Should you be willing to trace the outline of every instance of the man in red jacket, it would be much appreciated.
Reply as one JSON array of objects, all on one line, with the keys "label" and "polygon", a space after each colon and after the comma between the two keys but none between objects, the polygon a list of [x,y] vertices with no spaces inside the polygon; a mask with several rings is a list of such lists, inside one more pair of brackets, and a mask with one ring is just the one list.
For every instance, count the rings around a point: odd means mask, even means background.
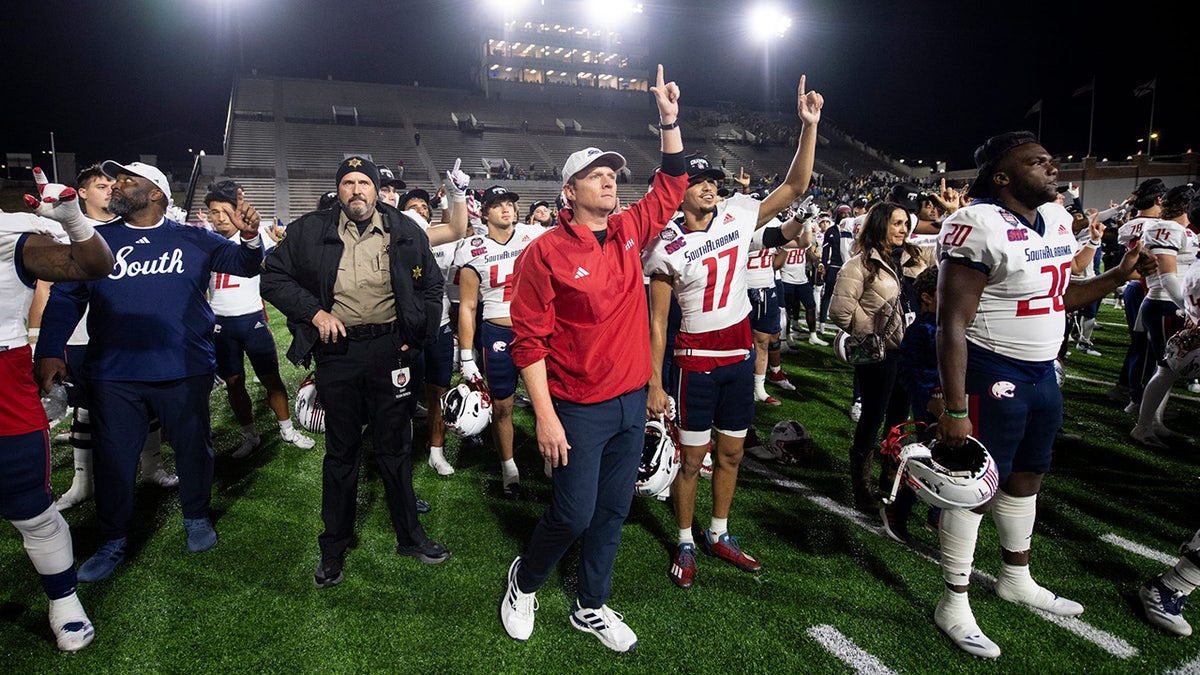
[{"label": "man in red jacket", "polygon": [[607,604],[621,528],[630,507],[645,431],[646,385],[650,377],[649,328],[640,252],[659,233],[681,202],[687,181],[682,141],[677,121],[679,90],[674,82],[664,83],[660,64],[656,86],[651,88],[659,111],[663,159],[651,191],[627,210],[617,212],[616,177],[626,164],[622,155],[590,148],[571,154],[563,167],[563,191],[568,207],[559,212],[559,225],[533,241],[517,260],[511,309],[514,337],[509,350],[526,384],[535,414],[539,450],[554,468],[553,499],[533,533],[525,553],[511,564],[500,612],[505,631],[516,640],[528,639],[534,626],[535,594],[573,542],[584,534],[579,573],[578,596],[571,615],[572,626],[597,636],[608,648],[624,653],[636,647],[637,636]]}]

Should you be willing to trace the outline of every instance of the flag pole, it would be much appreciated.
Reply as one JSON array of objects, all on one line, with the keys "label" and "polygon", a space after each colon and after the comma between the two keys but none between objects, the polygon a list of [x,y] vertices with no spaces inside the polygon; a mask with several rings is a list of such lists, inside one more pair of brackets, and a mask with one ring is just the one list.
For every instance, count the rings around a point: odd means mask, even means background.
[{"label": "flag pole", "polygon": [[1153,81],[1154,85],[1151,90],[1151,96],[1152,96],[1150,112],[1150,124],[1147,136],[1147,156],[1151,155],[1151,147],[1153,131],[1154,107],[1155,109],[1156,95],[1157,90],[1156,83],[1156,79]]},{"label": "flag pole", "polygon": [[1095,90],[1095,75],[1093,75],[1091,87],[1091,107],[1089,119],[1089,134],[1087,156],[1092,157],[1093,143],[1094,122],[1095,102],[1096,95]]}]

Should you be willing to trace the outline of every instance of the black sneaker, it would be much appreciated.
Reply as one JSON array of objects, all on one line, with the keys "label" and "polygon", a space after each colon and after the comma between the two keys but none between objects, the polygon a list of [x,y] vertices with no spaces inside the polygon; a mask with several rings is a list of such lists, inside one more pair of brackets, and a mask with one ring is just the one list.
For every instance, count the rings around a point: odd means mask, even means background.
[{"label": "black sneaker", "polygon": [[322,557],[318,564],[314,573],[314,584],[316,588],[321,589],[333,587],[340,583],[343,579],[343,560],[341,556],[333,558],[328,558]]},{"label": "black sneaker", "polygon": [[426,564],[438,564],[443,562],[448,559],[451,555],[450,551],[440,544],[429,539],[419,544],[408,546],[398,545],[396,550],[399,555],[411,557],[415,558]]},{"label": "black sneaker", "polygon": [[425,514],[431,512],[431,507],[429,503],[419,498],[416,498],[415,503],[416,512],[419,514]]},{"label": "black sneaker", "polygon": [[503,486],[504,498],[510,500],[519,500],[522,494],[521,485],[519,482],[513,482]]}]

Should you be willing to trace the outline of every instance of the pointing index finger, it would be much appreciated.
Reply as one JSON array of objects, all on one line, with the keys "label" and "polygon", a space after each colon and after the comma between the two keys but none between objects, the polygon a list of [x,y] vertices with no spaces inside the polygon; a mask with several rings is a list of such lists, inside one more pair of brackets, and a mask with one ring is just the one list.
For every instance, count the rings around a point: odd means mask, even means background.
[{"label": "pointing index finger", "polygon": [[662,64],[658,64],[657,72],[657,76],[656,87],[661,90],[665,85],[663,68]]}]

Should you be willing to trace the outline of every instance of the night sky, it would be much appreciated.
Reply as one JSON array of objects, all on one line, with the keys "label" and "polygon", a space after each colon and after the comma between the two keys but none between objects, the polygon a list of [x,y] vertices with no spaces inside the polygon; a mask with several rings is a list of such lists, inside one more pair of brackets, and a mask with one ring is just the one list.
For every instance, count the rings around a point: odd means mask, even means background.
[{"label": "night sky", "polygon": [[[780,100],[789,101],[801,72],[826,98],[825,120],[897,158],[947,161],[951,170],[971,167],[971,151],[989,135],[1017,128],[1038,131],[1039,116],[1025,113],[1042,99],[1041,138],[1051,153],[1082,155],[1087,150],[1090,94],[1071,95],[1096,77],[1094,155],[1120,160],[1137,151],[1150,126],[1150,96],[1135,98],[1131,92],[1139,84],[1156,79],[1154,130],[1161,135],[1157,154],[1177,154],[1200,145],[1200,96],[1194,81],[1197,24],[1180,3],[1123,3],[1117,11],[1098,8],[1095,3],[777,0],[796,23],[773,47],[775,68],[767,68],[763,45],[750,39],[742,13],[755,2],[648,0],[636,22],[650,37],[651,55],[682,88],[682,107],[721,99],[762,107],[768,98],[767,74],[773,71]],[[138,151],[183,160],[188,148],[219,152],[233,77],[241,62],[265,75],[402,83],[467,88],[475,51],[473,38],[461,28],[489,9],[483,0],[416,1],[378,0],[93,0],[25,2],[6,0],[0,9],[6,82],[0,152],[46,150],[53,130],[59,151],[75,151],[82,163],[110,157],[129,161]]]}]

